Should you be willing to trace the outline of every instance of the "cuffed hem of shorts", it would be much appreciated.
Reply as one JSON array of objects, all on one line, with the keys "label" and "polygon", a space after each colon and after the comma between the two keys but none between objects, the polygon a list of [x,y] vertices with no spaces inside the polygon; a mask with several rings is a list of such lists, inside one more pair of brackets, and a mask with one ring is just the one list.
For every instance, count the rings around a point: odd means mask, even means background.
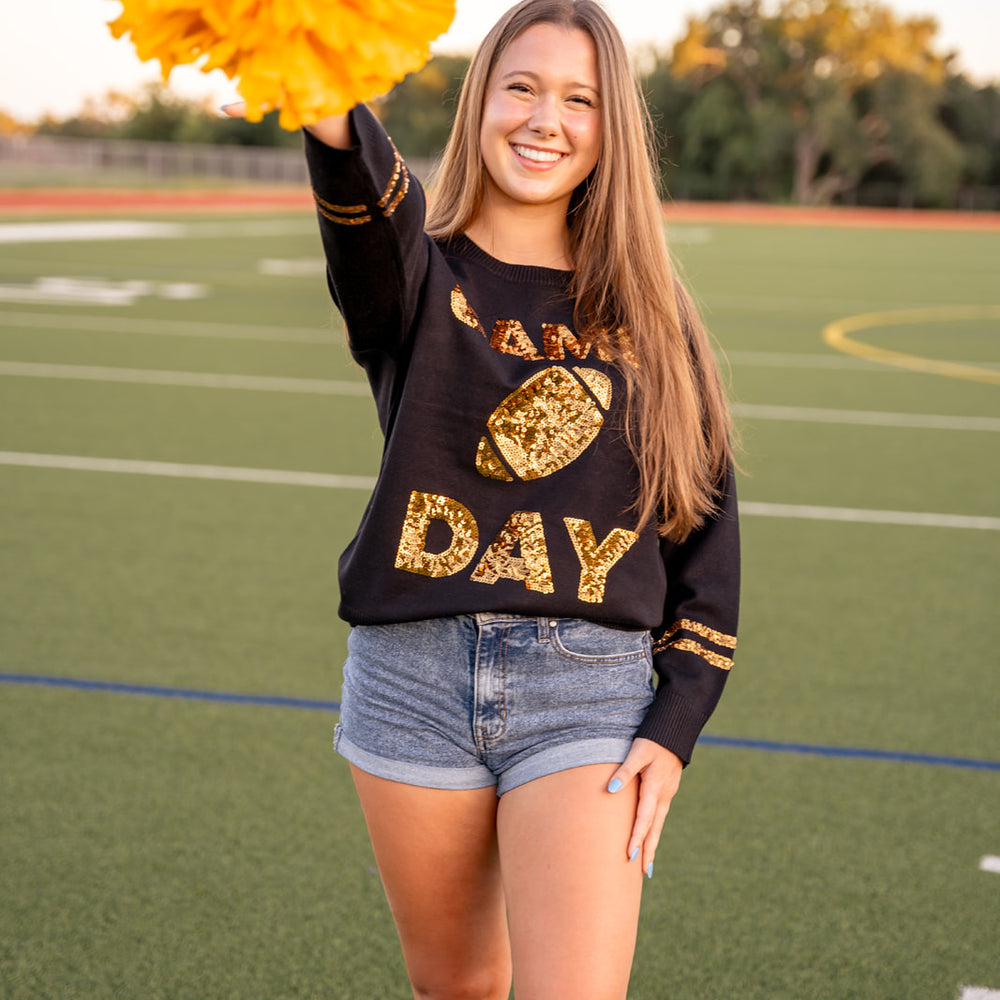
[{"label": "cuffed hem of shorts", "polygon": [[570,742],[541,750],[515,764],[496,777],[485,765],[466,768],[438,767],[399,761],[374,755],[351,742],[338,727],[335,732],[334,745],[336,752],[365,773],[405,784],[441,790],[470,790],[496,786],[498,796],[533,780],[577,767],[598,764],[622,764],[631,747],[632,739],[608,737]]},{"label": "cuffed hem of shorts", "polygon": [[530,781],[576,767],[597,764],[622,764],[631,747],[633,739],[627,738],[604,737],[570,742],[543,749],[507,769],[498,778],[498,796]]},{"label": "cuffed hem of shorts", "polygon": [[353,743],[337,729],[333,745],[337,753],[361,770],[372,775],[405,784],[435,789],[450,790],[470,790],[497,785],[497,778],[484,766],[464,768],[436,767],[399,761],[372,754]]}]

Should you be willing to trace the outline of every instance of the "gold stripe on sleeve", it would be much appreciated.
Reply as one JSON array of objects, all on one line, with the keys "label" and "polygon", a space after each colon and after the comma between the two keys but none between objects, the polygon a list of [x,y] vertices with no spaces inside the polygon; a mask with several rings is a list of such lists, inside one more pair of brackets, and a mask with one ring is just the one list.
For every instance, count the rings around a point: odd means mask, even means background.
[{"label": "gold stripe on sleeve", "polygon": [[674,648],[693,653],[715,667],[728,671],[734,667],[734,661],[710,650],[694,640],[682,638],[669,643],[668,648]]},{"label": "gold stripe on sleeve", "polygon": [[390,218],[408,192],[410,181],[409,171],[402,157],[390,139],[395,161],[392,174],[381,198],[376,205],[383,210],[384,217]]},{"label": "gold stripe on sleeve", "polygon": [[709,641],[726,648],[735,649],[737,644],[737,639],[693,620],[682,619],[675,622],[659,641],[664,642],[670,640],[680,631],[689,631]]},{"label": "gold stripe on sleeve", "polygon": [[343,225],[360,225],[371,221],[371,214],[365,214],[368,210],[368,206],[364,205],[343,206],[330,203],[322,199],[314,190],[313,195],[321,215],[332,222]]}]

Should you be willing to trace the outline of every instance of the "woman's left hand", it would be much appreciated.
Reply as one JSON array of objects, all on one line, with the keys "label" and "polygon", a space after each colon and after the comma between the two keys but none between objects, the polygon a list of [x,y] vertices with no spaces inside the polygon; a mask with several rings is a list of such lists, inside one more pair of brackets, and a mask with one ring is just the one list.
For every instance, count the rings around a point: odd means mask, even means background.
[{"label": "woman's left hand", "polygon": [[654,856],[671,802],[678,789],[684,764],[674,753],[657,743],[643,738],[637,738],[633,742],[626,759],[613,775],[608,787],[609,793],[624,789],[632,780],[639,780],[638,799],[635,819],[627,847],[627,855],[631,861],[641,856],[642,869],[648,877],[652,877]]}]

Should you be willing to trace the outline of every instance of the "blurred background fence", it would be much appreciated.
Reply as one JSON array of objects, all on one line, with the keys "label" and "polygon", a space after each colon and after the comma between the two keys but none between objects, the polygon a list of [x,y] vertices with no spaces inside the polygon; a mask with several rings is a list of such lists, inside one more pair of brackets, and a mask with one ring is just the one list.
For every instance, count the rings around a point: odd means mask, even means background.
[{"label": "blurred background fence", "polygon": [[0,136],[0,166],[6,172],[29,173],[35,171],[45,173],[77,175],[91,179],[100,174],[140,174],[154,181],[191,177],[207,177],[252,183],[283,184],[300,184],[306,181],[305,163],[301,152],[293,149],[111,139],[93,139],[38,135],[24,136]]},{"label": "blurred background fence", "polygon": [[[71,182],[75,179],[87,183],[118,179],[155,183],[202,179],[225,182],[277,185],[302,185],[308,181],[304,157],[300,149],[234,145],[122,139],[81,138],[35,134],[31,135],[0,135],[0,181],[22,180]],[[408,158],[411,171],[420,178],[426,178],[433,166],[433,158]]]}]

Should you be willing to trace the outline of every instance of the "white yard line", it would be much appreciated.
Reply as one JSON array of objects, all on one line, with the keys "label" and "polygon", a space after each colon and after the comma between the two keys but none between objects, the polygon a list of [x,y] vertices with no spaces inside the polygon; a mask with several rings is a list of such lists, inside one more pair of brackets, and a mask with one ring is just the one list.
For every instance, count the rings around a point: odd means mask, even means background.
[{"label": "white yard line", "polygon": [[809,422],[909,428],[1000,432],[1000,418],[920,414],[753,404],[734,404],[731,408],[734,416],[753,419]]},{"label": "white yard line", "polygon": [[344,489],[371,490],[375,483],[374,477],[236,467],[90,457],[12,452],[0,452],[0,465],[80,471],[104,472],[213,480]]},{"label": "white yard line", "polygon": [[[310,394],[369,396],[368,386],[362,382],[302,378],[208,373],[8,361],[0,361],[0,376],[63,379],[284,392]],[[1000,432],[999,418],[897,413],[747,404],[735,404],[732,409],[735,416],[750,419],[927,429]]]},{"label": "white yard line", "polygon": [[184,235],[184,226],[176,223],[121,220],[111,221],[25,222],[0,224],[0,244],[12,244],[107,240],[125,240],[179,238]]},{"label": "white yard line", "polygon": [[740,515],[860,523],[890,524],[903,526],[951,528],[981,530],[1000,530],[1000,518],[886,510],[876,510],[805,505],[795,505],[742,501],[739,505]]},{"label": "white yard line", "polygon": [[[58,313],[24,312],[0,309],[0,325],[47,329],[233,339],[341,344],[341,336],[338,332],[305,327],[250,325],[210,322],[195,322],[114,317],[83,316]],[[873,361],[835,354],[733,350],[718,353],[721,365],[828,370],[847,370],[886,374],[913,374],[904,370],[890,368]],[[983,367],[1000,367],[989,363],[975,362]],[[973,362],[953,361],[949,364],[969,364]]]},{"label": "white yard line", "polygon": [[219,389],[232,389],[311,394],[370,397],[370,391],[366,383],[360,382],[290,377],[262,376],[138,369],[111,367],[0,361],[0,376],[28,377],[162,385]]},{"label": "white yard line", "polygon": [[0,309],[0,325],[58,330],[157,335],[298,343],[340,344],[343,339],[331,330],[297,327],[144,319],[7,311]]},{"label": "white yard line", "polygon": [[324,276],[326,272],[326,260],[322,257],[313,257],[309,258],[265,258],[257,261],[257,270],[259,274],[270,276],[315,278]]},{"label": "white yard line", "polygon": [[[0,452],[0,466],[26,467],[119,473],[318,487],[340,489],[373,489],[374,477],[222,466],[16,452]],[[743,515],[916,526],[1000,530],[1000,518],[827,507],[774,504],[744,501],[739,504]]]},{"label": "white yard line", "polygon": [[193,222],[182,225],[182,238],[228,238],[236,236],[243,237],[262,237],[296,235],[309,235],[318,238],[318,228],[313,214],[308,210],[297,218],[217,221],[209,222]]},{"label": "white yard line", "polygon": [[0,225],[0,244],[71,242],[196,238],[262,237],[316,233],[316,223],[309,214],[301,218],[254,220],[239,220],[183,223],[124,220],[4,223]]},{"label": "white yard line", "polygon": [[134,305],[141,299],[153,296],[169,300],[190,300],[208,297],[209,290],[205,284],[188,282],[161,282],[142,279],[118,281],[98,278],[53,275],[37,277],[32,283],[14,284],[0,284],[0,302],[33,305],[121,307]]}]

